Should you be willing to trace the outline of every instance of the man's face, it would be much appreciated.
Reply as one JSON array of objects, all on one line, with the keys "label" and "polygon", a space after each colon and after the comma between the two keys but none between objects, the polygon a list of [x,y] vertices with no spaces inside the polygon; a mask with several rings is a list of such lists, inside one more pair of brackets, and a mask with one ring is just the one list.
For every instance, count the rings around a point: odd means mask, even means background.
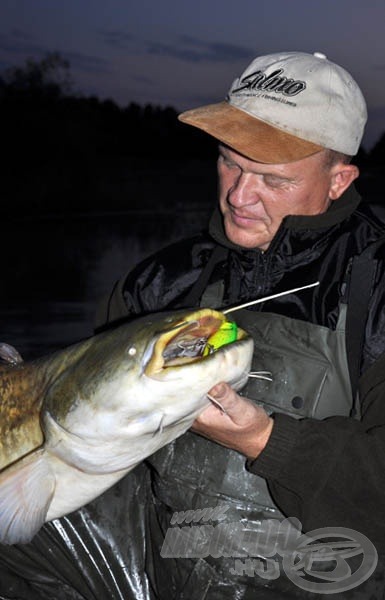
[{"label": "man's face", "polygon": [[326,211],[333,197],[332,190],[335,172],[335,167],[326,168],[323,151],[295,162],[284,164],[267,164],[259,163],[247,158],[226,146],[220,145],[218,163],[219,187],[219,204],[223,217],[226,234],[230,241],[246,248],[258,248],[266,250],[278,229],[284,217],[288,215],[315,215]]}]

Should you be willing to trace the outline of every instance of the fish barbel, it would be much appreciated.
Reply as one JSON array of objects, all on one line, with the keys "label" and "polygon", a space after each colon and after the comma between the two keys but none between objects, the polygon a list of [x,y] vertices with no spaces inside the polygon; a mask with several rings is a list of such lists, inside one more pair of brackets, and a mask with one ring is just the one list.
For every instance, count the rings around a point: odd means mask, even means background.
[{"label": "fish barbel", "polygon": [[207,352],[207,340],[213,336],[227,319],[222,312],[209,309],[152,314],[124,324],[50,355],[29,362],[0,366],[0,543],[10,544],[30,541],[44,523],[69,513],[96,498],[145,458],[189,429],[197,415],[210,403],[206,393],[216,384],[224,380],[237,389],[246,383],[253,351],[253,340],[238,327],[237,339]]}]

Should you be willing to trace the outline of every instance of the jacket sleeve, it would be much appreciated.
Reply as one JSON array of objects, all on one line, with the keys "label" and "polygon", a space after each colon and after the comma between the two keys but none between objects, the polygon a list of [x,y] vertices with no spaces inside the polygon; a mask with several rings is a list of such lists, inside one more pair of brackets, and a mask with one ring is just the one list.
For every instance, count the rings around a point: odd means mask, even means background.
[{"label": "jacket sleeve", "polygon": [[171,307],[180,308],[185,306],[184,299],[193,285],[196,281],[213,250],[214,242],[204,233],[193,238],[180,241],[164,248],[160,251],[144,260],[116,282],[111,292],[100,301],[96,311],[94,325],[97,332],[120,320],[152,312],[157,312]]},{"label": "jacket sleeve", "polygon": [[333,417],[320,421],[312,419],[297,420],[287,415],[276,414],[272,435],[265,449],[256,460],[248,462],[248,469],[253,473],[264,477],[268,482],[273,498],[284,514],[290,517],[297,517],[301,522],[305,532],[321,527],[346,527],[363,533],[375,544],[379,553],[385,550],[385,353],[365,373],[360,382],[362,416],[360,421],[344,417]]}]

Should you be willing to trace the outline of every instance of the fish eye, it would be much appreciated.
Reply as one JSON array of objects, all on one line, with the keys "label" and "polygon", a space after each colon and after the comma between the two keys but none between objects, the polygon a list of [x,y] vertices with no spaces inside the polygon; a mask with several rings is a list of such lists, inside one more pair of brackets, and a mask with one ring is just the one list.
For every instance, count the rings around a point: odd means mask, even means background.
[{"label": "fish eye", "polygon": [[133,346],[129,348],[128,351],[129,356],[135,356],[137,352],[137,349]]}]

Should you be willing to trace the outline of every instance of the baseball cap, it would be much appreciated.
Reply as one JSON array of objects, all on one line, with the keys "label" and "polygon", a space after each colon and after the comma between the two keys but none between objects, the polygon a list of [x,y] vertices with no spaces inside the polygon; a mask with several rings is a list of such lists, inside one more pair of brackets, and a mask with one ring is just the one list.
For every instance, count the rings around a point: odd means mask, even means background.
[{"label": "baseball cap", "polygon": [[179,115],[179,120],[203,130],[238,152],[255,161],[276,164],[296,161],[326,148],[352,156],[358,152],[367,117],[366,103],[361,91],[354,79],[344,68],[330,61],[321,53],[286,52],[271,54],[254,59],[238,79],[234,80],[225,101],[186,111]]}]

